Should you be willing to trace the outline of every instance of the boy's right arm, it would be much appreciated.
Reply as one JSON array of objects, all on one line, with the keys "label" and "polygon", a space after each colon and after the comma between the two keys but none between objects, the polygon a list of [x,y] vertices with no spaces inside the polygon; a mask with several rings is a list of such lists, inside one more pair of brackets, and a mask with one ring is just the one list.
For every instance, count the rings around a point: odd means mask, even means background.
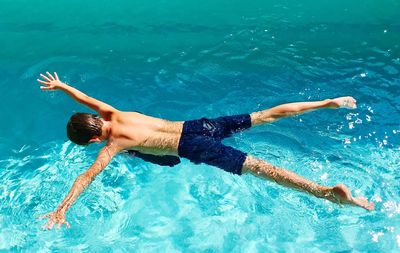
[{"label": "boy's right arm", "polygon": [[77,177],[68,194],[57,208],[56,210],[38,218],[47,218],[49,219],[47,223],[43,228],[46,229],[52,229],[55,224],[59,229],[63,224],[70,228],[70,226],[66,219],[65,215],[67,211],[79,196],[88,186],[92,182],[96,176],[102,172],[112,159],[120,150],[119,148],[108,143],[106,146],[101,149],[98,155],[96,160],[93,164],[88,170]]},{"label": "boy's right arm", "polygon": [[88,96],[82,92],[60,81],[56,72],[54,72],[54,76],[47,72],[46,71],[47,76],[40,73],[40,75],[44,80],[37,79],[38,82],[45,85],[40,87],[43,90],[62,90],[70,96],[77,102],[85,105],[99,113],[104,119],[108,120],[113,112],[117,110],[109,105],[105,103],[94,98]]}]

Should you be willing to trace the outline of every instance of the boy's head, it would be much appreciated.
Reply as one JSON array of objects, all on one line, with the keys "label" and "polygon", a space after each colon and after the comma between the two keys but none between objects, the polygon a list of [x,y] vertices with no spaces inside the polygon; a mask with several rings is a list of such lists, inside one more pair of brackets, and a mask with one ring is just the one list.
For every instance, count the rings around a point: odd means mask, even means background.
[{"label": "boy's head", "polygon": [[103,123],[102,119],[98,116],[93,114],[83,113],[75,113],[70,119],[67,124],[67,135],[70,140],[75,143],[79,145],[87,145],[94,141],[92,139],[102,136],[102,131]]}]

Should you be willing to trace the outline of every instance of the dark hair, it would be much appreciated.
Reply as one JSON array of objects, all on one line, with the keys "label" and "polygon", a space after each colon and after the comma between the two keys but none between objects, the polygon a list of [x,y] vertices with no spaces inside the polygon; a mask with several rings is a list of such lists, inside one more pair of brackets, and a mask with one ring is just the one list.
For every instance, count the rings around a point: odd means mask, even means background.
[{"label": "dark hair", "polygon": [[102,129],[103,123],[99,116],[93,114],[83,113],[75,113],[70,119],[67,124],[67,135],[70,140],[75,143],[79,145],[85,145],[89,144],[90,139],[96,136],[102,136]]}]

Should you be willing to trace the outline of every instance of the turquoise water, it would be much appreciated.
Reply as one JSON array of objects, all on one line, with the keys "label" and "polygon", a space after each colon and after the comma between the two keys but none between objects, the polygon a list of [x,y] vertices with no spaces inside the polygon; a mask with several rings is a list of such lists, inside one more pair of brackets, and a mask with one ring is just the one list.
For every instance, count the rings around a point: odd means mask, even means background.
[{"label": "turquoise water", "polygon": [[[1,108],[0,143],[0,252],[33,252],[300,252],[397,252],[400,247],[400,77],[400,3],[396,1],[265,1],[103,1],[16,1],[2,0],[0,12],[0,104]],[[56,208],[77,176],[90,166],[100,146],[84,148],[70,144],[65,133],[66,122],[74,111],[88,111],[60,92],[41,92],[35,82],[39,73],[47,70],[57,71],[61,78],[81,90],[122,110],[138,110],[150,115],[175,120],[181,120],[249,112],[292,101],[313,100],[352,94],[358,101],[358,110],[319,111],[253,129],[227,140],[228,144],[326,185],[347,184],[356,195],[364,195],[376,202],[376,211],[370,212],[354,208],[343,208],[247,175],[238,177],[206,165],[193,165],[186,161],[174,168],[163,168],[121,155],[116,158],[69,210],[67,217],[73,228],[43,232],[40,228],[45,222],[34,218]]]}]

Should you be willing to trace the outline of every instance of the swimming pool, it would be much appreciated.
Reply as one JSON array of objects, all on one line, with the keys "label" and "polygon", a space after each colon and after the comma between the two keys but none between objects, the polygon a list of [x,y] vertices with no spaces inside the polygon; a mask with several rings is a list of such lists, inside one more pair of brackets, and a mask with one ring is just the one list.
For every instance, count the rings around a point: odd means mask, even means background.
[{"label": "swimming pool", "polygon": [[[43,1],[3,1],[0,19],[0,90],[2,113],[0,129],[0,251],[46,252],[61,251],[80,252],[328,252],[396,252],[400,246],[400,198],[399,193],[400,137],[400,4],[395,1],[352,1],[318,1],[253,1],[249,4],[242,1],[136,1],[132,4],[125,1]],[[312,100],[351,94],[358,99],[358,110],[319,111],[252,129],[226,141],[231,145],[325,185],[332,185],[342,182],[348,185],[356,195],[364,195],[376,201],[376,211],[370,212],[354,208],[343,208],[250,176],[237,177],[206,165],[193,165],[186,161],[174,168],[162,168],[120,154],[78,200],[66,215],[73,228],[59,231],[40,231],[44,221],[37,221],[35,217],[53,210],[63,198],[76,177],[88,167],[94,159],[99,146],[84,148],[76,146],[67,141],[65,125],[73,111],[88,111],[59,92],[41,92],[35,82],[39,72],[58,71],[61,78],[90,95],[103,100],[123,110],[138,110],[150,115],[175,120],[181,120],[249,112],[291,101]]]}]

